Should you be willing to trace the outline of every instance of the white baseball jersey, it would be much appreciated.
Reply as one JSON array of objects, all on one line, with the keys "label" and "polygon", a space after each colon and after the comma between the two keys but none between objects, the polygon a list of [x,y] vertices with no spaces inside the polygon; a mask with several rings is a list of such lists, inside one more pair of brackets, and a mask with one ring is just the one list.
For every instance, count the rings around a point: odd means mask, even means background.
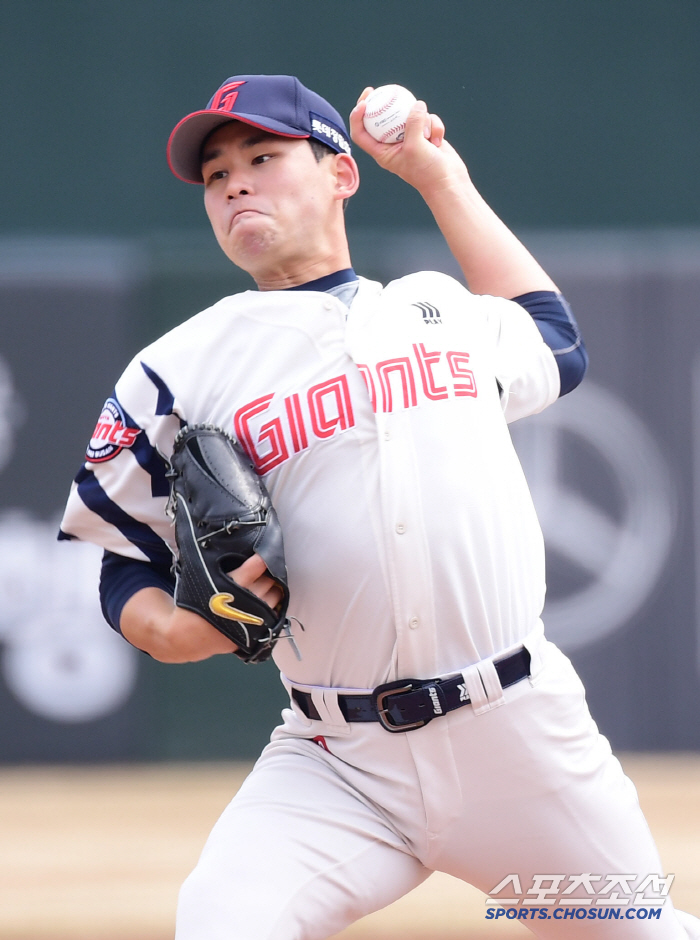
[{"label": "white baseball jersey", "polygon": [[503,298],[473,295],[449,276],[423,272],[382,285],[362,279],[350,309],[331,294],[310,291],[248,292],[228,297],[169,332],[133,358],[100,417],[79,482],[73,488],[61,529],[132,558],[155,559],[174,546],[173,529],[164,512],[167,493],[160,454],[168,455],[181,423],[211,423],[234,433],[253,458],[265,481],[282,524],[291,596],[289,613],[304,625],[293,629],[301,660],[287,641],[278,642],[273,657],[284,674],[302,684],[364,689],[405,676],[429,677],[452,672],[516,644],[537,625],[545,594],[543,540],[529,493],[506,423],[542,409],[558,398],[559,376],[555,359],[526,310]]}]

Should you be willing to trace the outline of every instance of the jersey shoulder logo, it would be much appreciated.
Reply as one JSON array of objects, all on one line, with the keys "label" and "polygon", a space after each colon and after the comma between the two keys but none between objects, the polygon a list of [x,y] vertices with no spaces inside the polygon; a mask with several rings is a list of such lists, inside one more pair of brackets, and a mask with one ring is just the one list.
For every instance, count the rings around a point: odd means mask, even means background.
[{"label": "jersey shoulder logo", "polygon": [[129,427],[121,407],[116,399],[108,398],[104,405],[86,451],[86,459],[93,463],[104,462],[114,458],[125,448],[131,448],[141,432],[141,428]]},{"label": "jersey shoulder logo", "polygon": [[424,323],[430,325],[441,325],[442,323],[440,312],[435,306],[427,302],[418,302],[411,305],[421,310]]}]

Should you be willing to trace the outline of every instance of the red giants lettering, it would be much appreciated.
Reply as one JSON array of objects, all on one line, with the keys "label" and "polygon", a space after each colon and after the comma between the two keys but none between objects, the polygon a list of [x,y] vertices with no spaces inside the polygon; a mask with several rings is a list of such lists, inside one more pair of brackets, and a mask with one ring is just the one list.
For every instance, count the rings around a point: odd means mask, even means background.
[{"label": "red giants lettering", "polygon": [[279,417],[262,425],[259,431],[257,445],[261,443],[268,444],[270,448],[266,454],[261,454],[252,437],[249,426],[251,419],[267,410],[275,394],[271,394],[255,400],[237,411],[234,417],[234,427],[239,440],[254,462],[259,473],[265,473],[277,466],[288,458],[289,454],[285,442],[281,420]]},{"label": "red giants lettering", "polygon": [[290,456],[289,439],[293,453],[298,453],[308,447],[309,432],[307,422],[315,438],[325,439],[356,425],[347,376],[341,375],[309,388],[306,395],[306,417],[303,409],[300,393],[294,393],[284,399],[285,422],[282,417],[275,417],[261,425],[255,440],[250,425],[251,421],[268,410],[275,394],[266,395],[243,406],[234,414],[234,426],[237,437],[254,462],[259,473],[263,474],[280,465]]},{"label": "red giants lettering", "polygon": [[[274,393],[264,395],[240,407],[233,416],[236,436],[253,460],[259,473],[264,474],[277,467],[291,456],[307,449],[311,439],[324,440],[355,426],[356,422],[348,376],[341,374],[311,387],[305,392],[294,392],[273,407]],[[477,387],[473,371],[467,367],[470,357],[468,353],[456,351],[428,351],[423,343],[413,344],[415,364],[409,355],[380,361],[374,365],[358,364],[372,409],[376,413],[379,406],[378,389],[381,400],[381,412],[386,413],[417,407],[420,388],[422,401],[437,401],[452,398],[477,396]],[[262,423],[257,423],[272,407],[272,411]],[[448,371],[453,381],[449,384]]]},{"label": "red giants lettering", "polygon": [[394,411],[391,381],[391,374],[398,372],[404,409],[417,404],[416,393],[416,388],[410,361],[406,356],[377,363],[376,367],[382,392],[383,412],[389,412]]},{"label": "red giants lettering", "polygon": [[327,438],[332,436],[337,428],[344,430],[355,424],[347,378],[344,374],[310,388],[308,392],[308,402],[313,430],[318,438]]},{"label": "red giants lettering", "polygon": [[103,440],[111,444],[121,447],[131,447],[140,432],[140,429],[126,427],[118,420],[111,424],[105,421],[98,421],[91,440],[96,441]]},{"label": "red giants lettering", "polygon": [[308,446],[308,441],[306,432],[303,421],[300,398],[299,394],[296,393],[285,399],[285,406],[288,418],[291,433],[294,452],[297,453]]},{"label": "red giants lettering", "polygon": [[454,383],[455,395],[462,396],[477,397],[477,392],[476,384],[473,372],[465,367],[469,360],[469,354],[458,352],[450,351],[446,354],[452,376],[456,379],[461,378],[466,381]]},{"label": "red giants lettering", "polygon": [[413,349],[418,363],[424,392],[427,397],[432,400],[446,399],[448,397],[447,386],[436,387],[433,376],[433,365],[440,361],[441,355],[439,351],[429,353],[425,351],[425,347],[422,343],[413,345]]},{"label": "red giants lettering", "polygon": [[[456,351],[438,351],[428,352],[424,344],[420,343],[412,346],[417,365],[423,393],[426,399],[434,401],[447,399],[452,395],[456,397],[477,397],[477,388],[473,370],[465,368],[470,358],[469,353]],[[375,368],[382,397],[381,410],[385,413],[416,406],[417,402],[414,367],[408,356],[378,362]],[[373,409],[377,412],[378,404],[372,367],[364,364],[357,364],[365,382]],[[451,392],[447,385],[437,385],[436,372],[444,354],[450,374],[453,379]],[[396,403],[392,387],[392,378],[401,399]]]}]

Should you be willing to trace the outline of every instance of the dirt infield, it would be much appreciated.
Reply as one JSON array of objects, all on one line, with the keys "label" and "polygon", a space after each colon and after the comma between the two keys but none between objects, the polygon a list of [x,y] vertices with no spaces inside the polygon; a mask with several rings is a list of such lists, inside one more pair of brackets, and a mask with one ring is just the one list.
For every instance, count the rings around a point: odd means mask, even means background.
[{"label": "dirt infield", "polygon": [[[208,831],[248,771],[248,766],[229,764],[139,765],[133,767],[51,768],[6,768],[0,773],[0,940],[172,940],[177,888],[195,862]],[[700,754],[686,755],[624,755],[623,764],[637,785],[641,802],[659,845],[665,872],[677,873],[671,894],[678,907],[700,915]],[[335,940],[500,940],[533,935],[513,922],[494,924],[484,921],[484,898],[479,892],[447,876],[436,874],[409,896],[344,931]]]}]

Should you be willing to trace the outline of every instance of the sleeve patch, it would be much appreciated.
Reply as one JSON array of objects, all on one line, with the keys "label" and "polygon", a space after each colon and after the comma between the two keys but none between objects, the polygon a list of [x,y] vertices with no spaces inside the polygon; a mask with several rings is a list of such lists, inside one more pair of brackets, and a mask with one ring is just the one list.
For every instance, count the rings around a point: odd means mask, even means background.
[{"label": "sleeve patch", "polygon": [[133,447],[141,431],[138,427],[129,426],[129,423],[116,397],[107,398],[99,417],[86,451],[86,459],[93,463],[100,463],[108,461],[115,457],[124,449]]}]

